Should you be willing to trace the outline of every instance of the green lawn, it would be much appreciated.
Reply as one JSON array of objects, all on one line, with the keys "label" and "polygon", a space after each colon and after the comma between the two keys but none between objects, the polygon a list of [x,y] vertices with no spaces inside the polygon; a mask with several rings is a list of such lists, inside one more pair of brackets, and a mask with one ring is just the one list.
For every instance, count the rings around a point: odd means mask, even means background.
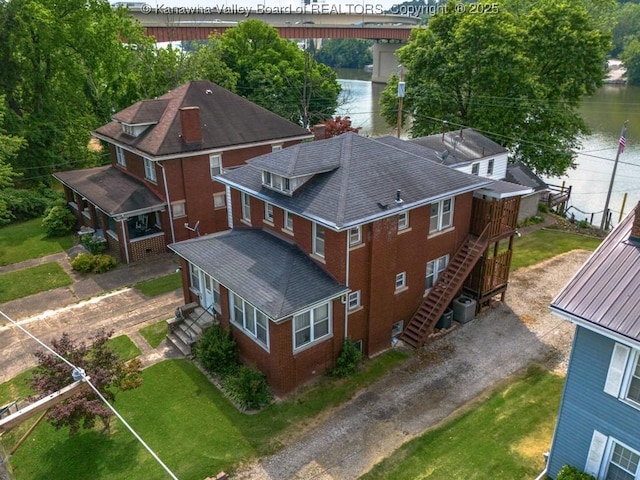
[{"label": "green lawn", "polygon": [[168,330],[166,321],[162,320],[143,328],[138,331],[145,339],[149,345],[153,348],[157,348],[165,338]]},{"label": "green lawn", "polygon": [[73,282],[70,277],[57,262],[51,262],[2,274],[0,274],[0,303],[6,302],[31,295],[37,293],[69,285]]},{"label": "green lawn", "polygon": [[[287,428],[297,428],[322,411],[350,399],[360,388],[372,383],[406,359],[406,355],[392,351],[365,363],[365,368],[353,377],[339,381],[323,379],[318,386],[308,389],[283,402],[275,404],[254,416],[239,413],[216,388],[190,362],[183,360],[167,360],[142,371],[143,384],[140,388],[119,394],[115,406],[122,415],[181,480],[201,480],[222,470],[230,471],[240,463],[271,452],[279,446],[277,439]],[[80,432],[76,437],[69,437],[66,429],[56,432],[46,421],[38,426],[29,441],[20,448],[12,459],[12,464],[22,479],[58,478],[62,471],[66,480],[86,479],[89,471],[92,478],[125,479],[166,479],[167,474],[119,422],[114,420],[113,434],[106,436],[99,433],[99,429]],[[13,445],[21,431],[11,431],[5,445]]]},{"label": "green lawn", "polygon": [[4,405],[18,398],[24,399],[34,392],[30,387],[30,383],[32,376],[33,369],[29,369],[15,377],[9,381],[0,384],[0,405]]},{"label": "green lawn", "polygon": [[107,345],[118,354],[118,355],[123,361],[127,361],[132,359],[138,356],[142,353],[132,340],[126,335],[119,335],[108,340]]},{"label": "green lawn", "polygon": [[0,228],[0,266],[8,265],[30,259],[37,258],[47,255],[64,251],[70,248],[74,243],[74,237],[70,235],[64,237],[54,238],[47,237],[44,230],[41,226],[42,219],[39,218],[23,222],[6,226]]},{"label": "green lawn", "polygon": [[361,480],[387,479],[402,480],[426,479],[437,480],[502,479],[506,480],[534,478],[544,469],[543,454],[549,449],[564,379],[537,367],[529,368],[526,377],[517,380],[493,394],[479,405],[447,424],[407,443],[361,478]]},{"label": "green lawn", "polygon": [[601,239],[588,237],[559,231],[539,229],[515,239],[514,244],[514,248],[511,266],[512,271],[522,267],[530,266],[558,255],[575,249],[594,250],[601,243]]},{"label": "green lawn", "polygon": [[182,287],[181,274],[178,272],[149,280],[140,282],[133,285],[145,295],[151,297],[174,291]]}]

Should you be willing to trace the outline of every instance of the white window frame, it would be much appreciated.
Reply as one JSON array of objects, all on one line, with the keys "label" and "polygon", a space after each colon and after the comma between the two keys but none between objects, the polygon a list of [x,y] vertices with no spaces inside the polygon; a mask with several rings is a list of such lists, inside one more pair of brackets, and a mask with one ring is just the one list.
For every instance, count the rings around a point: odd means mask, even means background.
[{"label": "white window frame", "polygon": [[407,211],[399,214],[398,215],[398,231],[408,230],[409,226],[409,212]]},{"label": "white window frame", "polygon": [[[584,472],[598,479],[606,479],[611,471],[612,465],[629,475],[633,476],[634,480],[640,479],[640,452],[613,437],[604,434],[594,429],[588,452]],[[626,460],[621,457],[616,458],[617,455],[616,450],[618,447],[618,452],[626,450],[629,455]],[[630,455],[634,455],[635,468],[630,462]]]},{"label": "white window frame", "polygon": [[403,289],[407,286],[406,283],[406,272],[402,272],[397,274],[396,273],[395,284],[395,291],[397,291]]},{"label": "white window frame", "polygon": [[495,163],[494,159],[489,159],[487,165],[487,175],[493,175],[494,169],[494,163]]},{"label": "white window frame", "polygon": [[[313,308],[305,311],[293,316],[292,321],[293,349],[295,351],[302,349],[331,337],[332,333],[332,303],[328,302]],[[298,334],[308,330],[308,337],[305,337],[302,342],[298,343]],[[299,320],[308,315],[309,321],[308,325],[299,326]],[[327,317],[315,318],[321,313],[319,312],[326,307],[327,311]],[[327,323],[325,332],[320,331],[320,325]]]},{"label": "white window frame", "polygon": [[190,289],[196,293],[200,294],[199,293],[201,290],[201,269],[193,264],[189,263],[189,275]]},{"label": "white window frame", "polygon": [[[268,350],[269,346],[269,318],[262,312],[238,295],[229,290],[230,313],[232,324],[239,329],[250,338],[263,347]],[[241,308],[242,318],[237,318]]]},{"label": "white window frame", "polygon": [[425,278],[425,291],[429,291],[436,283],[440,275],[446,268],[449,262],[449,255],[447,254],[437,258],[430,261],[426,263]]},{"label": "white window frame", "polygon": [[291,192],[291,180],[287,177],[282,176],[265,170],[262,174],[262,185],[270,189],[288,194],[292,193]]},{"label": "white window frame", "polygon": [[361,292],[359,289],[358,291],[354,291],[349,293],[348,296],[348,300],[347,302],[349,312],[357,309],[360,308],[361,304]]},{"label": "white window frame", "polygon": [[[454,206],[454,197],[449,197],[433,203],[431,206],[430,216],[429,233],[433,234],[453,226]],[[448,203],[449,208],[447,211],[443,210]],[[436,211],[434,212],[434,206]]]},{"label": "white window frame", "polygon": [[171,203],[172,212],[172,216],[175,218],[185,217],[186,215],[186,201],[184,200],[179,200],[181,201],[176,201]]},{"label": "white window frame", "polygon": [[250,197],[246,192],[241,192],[241,211],[242,219],[246,222],[251,223],[251,212]]},{"label": "white window frame", "polygon": [[221,192],[219,193],[214,193],[213,196],[213,203],[214,209],[222,209],[226,207],[226,196],[225,192]]},{"label": "white window frame", "polygon": [[150,181],[157,184],[157,180],[155,164],[151,159],[144,157],[144,164],[145,178]]},{"label": "white window frame", "polygon": [[476,162],[472,164],[471,169],[471,174],[474,175],[479,175],[480,167],[480,163],[478,162]]},{"label": "white window frame", "polygon": [[221,313],[221,298],[220,283],[212,277],[213,293],[213,306],[215,310],[219,313]]},{"label": "white window frame", "polygon": [[292,212],[285,210],[284,209],[283,224],[283,229],[289,232],[293,232],[293,216]]},{"label": "white window frame", "polygon": [[352,228],[349,230],[349,246],[351,247],[359,245],[362,243],[362,228],[361,226],[357,226]]},{"label": "white window frame", "polygon": [[283,144],[273,144],[272,147],[272,152],[274,152],[279,151],[283,149]]},{"label": "white window frame", "polygon": [[117,165],[126,168],[126,159],[125,155],[124,150],[122,147],[116,145],[115,147],[116,159]]},{"label": "white window frame", "polygon": [[274,219],[274,216],[273,205],[267,202],[265,202],[264,207],[265,207],[264,216],[264,220],[268,222],[273,223]]},{"label": "white window frame", "polygon": [[216,175],[220,175],[223,171],[222,164],[222,154],[211,154],[209,157],[210,169],[210,173],[212,181]]},{"label": "white window frame", "polygon": [[[619,441],[609,436],[609,441],[607,447],[607,455],[604,457],[605,461],[602,466],[602,478],[606,479],[612,466],[612,465],[626,473],[634,476],[634,480],[640,479],[640,453]],[[615,459],[617,446],[620,450],[626,450],[628,454],[636,456],[635,463],[635,468],[633,471],[629,468],[632,466],[628,464],[630,460],[628,457],[624,463],[624,458]]]},{"label": "white window frame", "polygon": [[314,222],[313,225],[313,253],[319,257],[325,258],[326,250],[326,229],[322,226]]}]

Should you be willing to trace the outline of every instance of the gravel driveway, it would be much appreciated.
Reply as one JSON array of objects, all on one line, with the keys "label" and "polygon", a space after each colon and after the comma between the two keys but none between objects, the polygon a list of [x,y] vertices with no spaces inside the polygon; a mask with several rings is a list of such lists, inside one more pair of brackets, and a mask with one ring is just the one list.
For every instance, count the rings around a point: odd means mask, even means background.
[{"label": "gravel driveway", "polygon": [[487,310],[474,320],[418,351],[413,351],[413,358],[343,406],[337,409],[323,421],[298,435],[276,454],[247,466],[231,478],[242,480],[356,479],[404,443],[443,421],[452,413],[502,380],[535,361],[558,373],[565,372],[574,330],[573,325],[552,315],[548,307],[550,302],[588,257],[591,252],[573,251],[529,268],[519,270],[512,275],[505,303]]}]

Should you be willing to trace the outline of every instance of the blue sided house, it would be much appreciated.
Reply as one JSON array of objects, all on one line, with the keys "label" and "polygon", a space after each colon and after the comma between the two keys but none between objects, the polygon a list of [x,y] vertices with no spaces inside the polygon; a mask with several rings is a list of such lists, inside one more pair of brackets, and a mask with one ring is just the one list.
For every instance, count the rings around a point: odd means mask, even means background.
[{"label": "blue sided house", "polygon": [[568,464],[587,472],[598,479],[617,480],[640,480],[640,204],[614,229],[551,304],[551,310],[559,316],[576,324],[576,330],[554,437],[548,461],[547,475],[554,479],[563,465]]}]

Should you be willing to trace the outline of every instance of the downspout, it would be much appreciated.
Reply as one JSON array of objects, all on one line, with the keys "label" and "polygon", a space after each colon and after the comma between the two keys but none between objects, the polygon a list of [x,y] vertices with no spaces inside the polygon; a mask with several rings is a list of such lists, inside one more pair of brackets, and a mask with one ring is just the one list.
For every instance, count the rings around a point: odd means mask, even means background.
[{"label": "downspout", "polygon": [[130,261],[128,247],[129,240],[127,224],[127,219],[120,220],[121,224],[121,228],[123,233],[125,256],[127,265],[131,262]]},{"label": "downspout", "polygon": [[534,479],[537,480],[543,480],[541,479],[545,478],[547,471],[547,467],[545,467],[543,471]]},{"label": "downspout", "polygon": [[168,211],[169,220],[171,233],[172,243],[176,243],[175,237],[174,224],[173,220],[171,204],[168,189],[166,174],[164,166],[162,162],[157,162],[160,167],[161,167],[163,175],[163,182]]},{"label": "downspout", "polygon": [[[350,238],[349,231],[347,230],[345,235],[346,239],[346,253],[345,276],[345,283],[348,288],[349,286],[349,272],[350,250],[349,252]],[[346,340],[348,337],[348,293],[347,295],[347,301],[344,302],[344,307],[345,311],[344,316],[344,339]]]}]

